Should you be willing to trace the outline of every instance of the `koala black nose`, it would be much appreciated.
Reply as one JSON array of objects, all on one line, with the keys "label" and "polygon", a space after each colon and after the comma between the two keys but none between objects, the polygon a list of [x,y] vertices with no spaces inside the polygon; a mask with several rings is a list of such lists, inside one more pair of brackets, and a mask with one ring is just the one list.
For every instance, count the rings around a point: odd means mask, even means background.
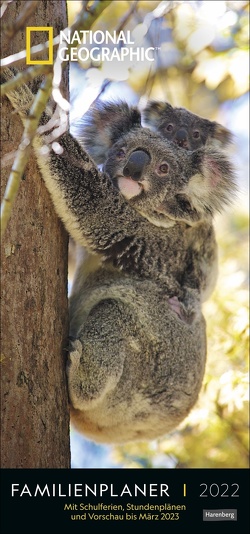
[{"label": "koala black nose", "polygon": [[184,128],[180,128],[177,132],[175,138],[175,143],[179,146],[183,148],[187,148],[188,146],[187,132]]},{"label": "koala black nose", "polygon": [[133,180],[137,181],[141,178],[144,168],[151,158],[150,157],[145,151],[141,150],[137,150],[132,153],[123,170],[123,175],[127,177],[131,177]]}]

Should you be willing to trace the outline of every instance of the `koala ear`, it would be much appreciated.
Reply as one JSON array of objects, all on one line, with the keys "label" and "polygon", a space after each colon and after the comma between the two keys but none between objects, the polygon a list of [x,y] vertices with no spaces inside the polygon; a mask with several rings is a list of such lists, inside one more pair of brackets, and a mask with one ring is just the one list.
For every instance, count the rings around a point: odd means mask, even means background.
[{"label": "koala ear", "polygon": [[166,113],[167,112],[173,111],[173,107],[168,103],[164,102],[150,101],[147,105],[145,109],[143,110],[142,115],[145,124],[155,129],[158,129],[159,125],[159,123],[162,119],[162,115]]},{"label": "koala ear", "polygon": [[192,204],[195,209],[205,215],[207,214],[214,215],[214,213],[223,211],[223,209],[233,201],[238,190],[235,169],[232,163],[225,153],[212,147],[205,147],[191,153],[191,174],[189,171],[189,181],[185,192],[192,200]]},{"label": "koala ear", "polygon": [[214,122],[213,125],[214,125],[214,129],[213,138],[218,141],[219,141],[218,145],[223,147],[228,145],[229,144],[233,143],[233,136],[231,132],[220,124],[216,122]]},{"label": "koala ear", "polygon": [[141,116],[139,110],[135,107],[130,107],[123,101],[116,103],[99,101],[90,107],[88,111],[76,125],[74,125],[75,136],[79,142],[93,158],[97,164],[101,164],[106,160],[107,154],[112,145],[118,141],[123,136],[135,128],[141,127]]}]

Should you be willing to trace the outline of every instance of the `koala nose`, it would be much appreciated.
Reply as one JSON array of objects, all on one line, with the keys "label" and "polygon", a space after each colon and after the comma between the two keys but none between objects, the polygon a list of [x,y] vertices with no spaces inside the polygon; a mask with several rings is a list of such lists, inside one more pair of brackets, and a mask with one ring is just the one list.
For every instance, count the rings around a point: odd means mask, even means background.
[{"label": "koala nose", "polygon": [[123,175],[127,177],[129,176],[131,178],[136,181],[139,181],[142,175],[144,168],[151,158],[150,157],[145,151],[141,150],[137,150],[132,153],[123,170]]},{"label": "koala nose", "polygon": [[179,146],[183,148],[187,148],[188,146],[187,136],[187,132],[184,128],[180,128],[177,132],[175,138],[175,143]]}]

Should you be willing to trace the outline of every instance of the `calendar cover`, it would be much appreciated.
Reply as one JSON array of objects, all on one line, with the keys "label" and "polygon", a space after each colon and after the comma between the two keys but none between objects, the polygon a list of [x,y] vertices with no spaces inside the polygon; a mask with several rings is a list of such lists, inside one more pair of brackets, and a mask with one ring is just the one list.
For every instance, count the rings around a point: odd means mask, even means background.
[{"label": "calendar cover", "polygon": [[103,527],[111,532],[157,532],[245,533],[249,532],[248,363],[248,180],[249,2],[171,1],[12,1],[1,2],[1,138],[2,142],[1,231],[1,532],[5,534],[102,532]]}]

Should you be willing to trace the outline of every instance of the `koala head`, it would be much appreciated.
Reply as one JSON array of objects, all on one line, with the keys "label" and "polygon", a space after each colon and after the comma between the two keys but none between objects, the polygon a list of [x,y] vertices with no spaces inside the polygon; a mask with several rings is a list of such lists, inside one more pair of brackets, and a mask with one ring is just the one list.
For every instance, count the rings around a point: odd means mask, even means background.
[{"label": "koala head", "polygon": [[103,162],[103,170],[107,173],[113,184],[130,205],[156,226],[170,227],[178,220],[191,224],[203,219],[211,218],[215,211],[220,211],[230,200],[235,187],[233,170],[225,155],[214,149],[203,147],[193,152],[186,151],[173,144],[166,141],[161,135],[141,126],[139,111],[129,108],[126,103],[116,104],[100,104],[89,112],[87,118],[87,126],[82,135],[82,140],[89,153],[96,159]]},{"label": "koala head", "polygon": [[226,146],[232,142],[232,134],[225,128],[216,122],[213,122],[199,116],[183,108],[174,108],[169,103],[152,101],[148,103],[143,112],[144,121],[147,126],[152,128],[159,133],[166,139],[171,142],[184,149],[193,151],[206,145],[212,146],[216,148],[221,148]]},{"label": "koala head", "polygon": [[169,227],[172,221],[180,220],[189,224],[212,217],[215,211],[220,211],[230,199],[234,186],[233,171],[229,162],[222,154],[211,148],[202,148],[193,152],[186,152],[166,142],[157,134],[143,128],[138,128],[123,136],[109,151],[104,167],[105,172],[109,175],[113,183],[132,206],[155,225]]}]

